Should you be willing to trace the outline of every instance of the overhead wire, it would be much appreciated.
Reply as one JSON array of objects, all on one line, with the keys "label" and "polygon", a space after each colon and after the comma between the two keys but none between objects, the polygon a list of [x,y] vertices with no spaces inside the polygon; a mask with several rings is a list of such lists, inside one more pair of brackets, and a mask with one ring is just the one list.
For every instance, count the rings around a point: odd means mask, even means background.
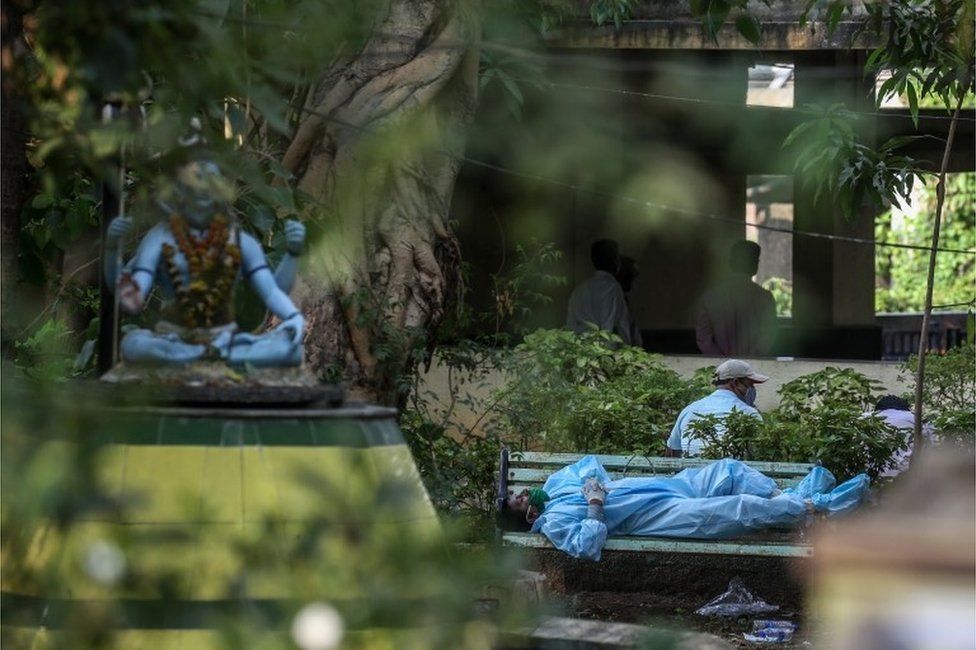
[{"label": "overhead wire", "polygon": [[[866,245],[932,252],[932,247],[773,226],[766,224],[746,224],[742,219],[662,204],[612,192],[578,185],[536,174],[513,169],[446,150],[436,149],[437,153],[461,159],[469,164],[512,176],[553,185],[579,192],[629,203],[652,209],[738,225],[746,225],[760,229],[789,235]],[[547,81],[530,80],[509,75],[513,80],[528,83],[649,98],[712,105],[747,107],[739,103],[714,99],[684,97],[622,89]],[[282,23],[275,23],[252,18],[240,18],[203,11],[196,11],[201,15],[216,19],[250,24],[255,26],[293,31],[303,31],[300,26]],[[545,55],[509,45],[482,40],[478,46],[502,51],[510,54],[546,60],[551,54]],[[351,123],[307,107],[301,107],[300,110],[340,125],[369,133],[376,133],[372,129]],[[905,119],[904,115],[879,112],[849,111],[853,113],[879,117]],[[946,253],[976,255],[976,250],[940,248],[934,250]],[[437,45],[446,48],[469,48],[470,43],[458,42]],[[919,119],[934,120],[952,120],[950,116],[918,115]],[[762,107],[812,114],[819,114],[809,109],[784,109],[776,107]],[[414,40],[403,35],[378,33],[379,37]],[[976,121],[974,118],[958,118],[964,121]]]},{"label": "overhead wire", "polygon": [[[645,200],[630,196],[579,185],[537,174],[513,169],[440,148],[431,148],[432,152],[458,159],[472,165],[515,177],[527,179],[603,198],[616,200],[648,208],[721,222],[750,227],[790,235],[863,245],[868,245],[931,252],[933,247],[927,246],[888,241],[780,227],[766,224],[747,224],[743,219],[694,210]],[[326,121],[369,134],[377,135],[377,130],[354,124],[308,107],[300,107],[300,111],[318,116]],[[976,255],[976,249],[934,248],[937,252],[956,254]]]},{"label": "overhead wire", "polygon": [[976,299],[967,301],[954,303],[936,305],[932,305],[932,309],[946,309],[956,307],[967,306],[971,306],[976,305]]},{"label": "overhead wire", "polygon": [[[799,113],[814,116],[821,116],[822,112],[810,108],[800,107],[786,107],[759,105],[749,105],[731,101],[708,98],[700,98],[676,96],[658,93],[651,93],[627,89],[611,88],[545,80],[533,80],[509,75],[512,80],[532,84],[557,88],[565,88],[608,93],[652,99],[738,108],[771,110],[786,113]],[[858,111],[845,109],[848,114],[890,118],[895,118],[903,120],[911,119],[909,115],[897,113],[878,111]],[[928,115],[919,114],[917,119],[924,120],[952,121],[952,116]],[[958,121],[976,122],[976,118],[958,117]]]}]

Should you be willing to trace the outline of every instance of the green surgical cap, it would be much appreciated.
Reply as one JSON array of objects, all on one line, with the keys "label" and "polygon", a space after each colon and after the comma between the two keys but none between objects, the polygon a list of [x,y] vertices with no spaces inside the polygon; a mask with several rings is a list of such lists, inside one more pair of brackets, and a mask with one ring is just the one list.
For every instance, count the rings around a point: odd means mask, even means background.
[{"label": "green surgical cap", "polygon": [[539,488],[534,488],[529,491],[528,502],[531,506],[537,507],[540,512],[545,509],[545,504],[550,498],[548,494],[543,490]]}]

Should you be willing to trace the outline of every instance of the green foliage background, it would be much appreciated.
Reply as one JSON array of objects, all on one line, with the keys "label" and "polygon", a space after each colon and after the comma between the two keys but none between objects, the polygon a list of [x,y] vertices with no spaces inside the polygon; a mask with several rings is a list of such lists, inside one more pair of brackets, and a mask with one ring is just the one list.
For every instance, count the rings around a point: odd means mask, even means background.
[{"label": "green foliage background", "polygon": [[853,370],[828,367],[820,371],[792,380],[781,387],[779,407],[763,415],[763,422],[740,413],[734,413],[722,420],[725,430],[722,434],[716,427],[720,420],[713,416],[693,421],[690,426],[692,433],[706,444],[702,456],[714,458],[731,457],[745,459],[790,462],[819,462],[842,481],[864,471],[874,479],[892,464],[894,452],[905,448],[907,441],[906,432],[893,429],[879,418],[863,416],[871,411],[882,392],[879,383]]},{"label": "green foliage background", "polygon": [[[393,526],[418,492],[394,476],[380,476],[357,455],[349,454],[349,473],[366,481],[356,488],[310,471],[294,475],[308,513],[297,519],[284,512],[268,511],[245,526],[214,524],[208,504],[227,495],[199,493],[200,485],[188,485],[186,494],[120,492],[105,470],[107,455],[120,458],[121,447],[109,443],[114,438],[111,408],[145,403],[142,395],[114,391],[108,404],[98,392],[66,394],[63,385],[28,378],[4,365],[0,537],[3,549],[4,617],[0,640],[4,648],[122,649],[157,642],[199,647],[295,649],[289,629],[294,616],[308,603],[326,603],[340,614],[346,630],[341,648],[489,648],[497,628],[522,624],[532,612],[527,607],[517,612],[497,602],[480,617],[471,612],[486,585],[508,585],[518,564],[515,558],[486,548],[474,553],[459,551],[457,526]],[[181,508],[154,525],[129,525],[149,500]],[[56,596],[64,600],[47,615],[29,604],[31,594]],[[144,620],[155,621],[143,635],[136,631]],[[49,630],[38,630],[39,617],[48,621]],[[8,593],[29,595],[25,598],[7,600]]]},{"label": "green foliage background", "polygon": [[520,441],[522,448],[591,453],[636,453],[644,455],[663,455],[665,439],[677,415],[685,405],[710,391],[701,381],[686,381],[656,358],[641,349],[622,345],[614,335],[597,330],[579,335],[566,330],[539,330],[529,335],[514,351],[506,371],[511,380],[496,396],[498,410],[512,437]]},{"label": "green foliage background", "polygon": [[[920,312],[924,308],[925,284],[929,257],[927,251],[879,247],[876,253],[876,274],[878,282],[875,293],[875,309],[880,312]],[[951,174],[947,180],[947,188],[940,242],[941,247],[976,251],[976,173]],[[940,253],[937,260],[933,299],[934,305],[957,305],[951,309],[958,311],[966,310],[976,299],[976,255]],[[893,227],[891,211],[887,211],[878,218],[875,231],[876,239],[904,243],[924,242],[930,238],[933,226],[936,196],[934,183],[927,183],[914,213],[906,217],[899,228]]]},{"label": "green foliage background", "polygon": [[[199,117],[224,166],[240,181],[237,206],[247,225],[273,248],[280,244],[280,221],[299,212],[307,198],[280,183],[288,176],[276,161],[301,112],[300,88],[345,47],[354,49],[370,34],[373,2],[262,1],[246,3],[177,1],[169,3],[77,0],[41,3],[34,58],[14,72],[30,91],[32,199],[24,216],[22,275],[55,288],[41,315],[29,314],[13,347],[21,364],[30,370],[27,393],[5,388],[3,458],[3,568],[36,587],[63,588],[56,563],[29,564],[32,530],[45,525],[66,533],[89,513],[116,518],[127,505],[107,500],[97,481],[98,446],[87,444],[85,433],[105,425],[92,407],[45,383],[79,373],[91,360],[65,346],[71,329],[55,315],[62,302],[76,302],[90,318],[93,306],[90,288],[61,275],[62,256],[97,225],[95,186],[101,179],[129,189],[133,210],[147,227],[154,219],[150,198],[175,161],[159,156],[183,133],[191,115]],[[578,338],[544,330],[529,336],[514,354],[494,354],[501,337],[459,345],[448,362],[459,371],[447,405],[433,409],[421,398],[404,414],[403,426],[436,502],[446,508],[489,509],[496,451],[502,443],[572,451],[660,453],[667,430],[681,406],[710,390],[701,378],[685,381],[653,358],[596,333]],[[387,595],[437,588],[417,609],[394,611],[396,622],[434,622],[420,647],[458,647],[470,640],[468,606],[477,586],[496,574],[497,563],[461,563],[446,537],[429,542],[383,536],[376,525],[386,508],[396,507],[395,489],[380,489],[338,509],[324,500],[316,524],[282,545],[284,523],[270,518],[253,535],[234,539],[231,548],[256,574],[303,594],[357,588],[370,577],[369,587]],[[842,476],[863,467],[876,474],[895,439],[859,415],[871,390],[858,377],[829,374],[792,385],[779,416],[751,432],[730,421],[730,435],[712,453],[779,460],[820,458]],[[268,632],[272,622],[253,613],[239,581],[226,584],[226,593],[244,606],[232,618],[213,622],[228,646],[288,647],[288,640]],[[486,380],[485,368],[511,372],[515,381],[486,404],[470,404],[487,415],[487,436],[455,423],[454,407],[465,400],[465,385]],[[161,540],[120,535],[106,540],[132,556],[124,587],[171,590],[173,578],[134,558],[149,558]],[[107,607],[83,612],[60,646],[74,648],[111,646],[114,588],[107,587]],[[728,18],[753,42],[760,39],[757,21],[747,13],[745,0],[689,2],[711,38]],[[102,123],[93,107],[108,97],[138,104],[145,94],[148,77],[154,87],[143,130]],[[495,334],[520,334],[517,327],[502,328],[500,321],[527,314],[517,306],[529,285],[515,281],[496,285]],[[345,583],[312,551],[325,530],[345,533],[342,552]],[[521,91],[502,61],[486,59],[483,69],[504,87],[508,110],[521,110]],[[631,13],[631,0],[600,0],[588,5],[595,23],[619,23]],[[946,405],[936,390],[926,399],[962,432],[970,403]],[[881,160],[847,138],[823,162]],[[365,607],[353,613],[363,627],[388,623],[389,609]],[[970,357],[946,357],[945,377],[956,377],[972,370]],[[57,429],[78,443],[71,452],[49,444],[44,435]],[[110,171],[124,145],[132,173],[120,181]],[[541,2],[544,28],[558,22],[560,2]],[[883,177],[886,197],[906,184],[904,172]],[[947,94],[955,82],[938,69],[933,91]],[[226,123],[243,144],[238,150],[222,139]],[[888,262],[893,276],[916,261],[898,258]],[[913,304],[915,293],[898,289],[890,300]],[[972,247],[972,217],[960,207],[970,237],[959,246]],[[856,199],[859,190],[835,179],[831,182]],[[961,273],[952,266],[944,272],[947,286]],[[414,377],[394,377],[397,386],[408,386]],[[943,44],[929,35],[911,42]],[[815,409],[807,408],[813,396],[822,398]],[[872,173],[846,181],[871,181]],[[248,20],[262,27],[246,30]],[[972,197],[972,178],[964,184]]]},{"label": "green foliage background", "polygon": [[[943,354],[930,352],[926,360],[926,378],[922,393],[925,412],[940,436],[971,450],[976,444],[976,348],[970,340],[966,345],[951,349]],[[913,356],[903,364],[902,371],[912,378],[917,366],[917,356]],[[914,382],[910,387],[910,395],[914,395]]]}]

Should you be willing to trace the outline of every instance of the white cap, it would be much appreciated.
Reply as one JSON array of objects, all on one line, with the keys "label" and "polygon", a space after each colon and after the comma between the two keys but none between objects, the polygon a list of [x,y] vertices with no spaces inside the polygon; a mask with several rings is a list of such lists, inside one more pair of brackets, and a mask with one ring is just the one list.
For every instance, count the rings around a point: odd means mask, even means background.
[{"label": "white cap", "polygon": [[755,383],[762,383],[767,381],[770,377],[755,372],[749,363],[736,359],[729,359],[719,365],[716,369],[714,375],[716,381],[725,381],[738,378],[747,378],[751,380]]}]

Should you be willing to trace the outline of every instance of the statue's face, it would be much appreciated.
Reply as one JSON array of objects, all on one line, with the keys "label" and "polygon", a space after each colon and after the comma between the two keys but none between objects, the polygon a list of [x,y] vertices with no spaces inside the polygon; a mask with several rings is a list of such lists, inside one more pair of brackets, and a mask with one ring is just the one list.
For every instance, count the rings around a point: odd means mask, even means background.
[{"label": "statue's face", "polygon": [[233,189],[223,176],[218,166],[211,161],[202,160],[188,163],[177,171],[177,181],[180,203],[183,215],[194,228],[203,228],[207,226],[221,205],[228,203],[233,199]]}]

